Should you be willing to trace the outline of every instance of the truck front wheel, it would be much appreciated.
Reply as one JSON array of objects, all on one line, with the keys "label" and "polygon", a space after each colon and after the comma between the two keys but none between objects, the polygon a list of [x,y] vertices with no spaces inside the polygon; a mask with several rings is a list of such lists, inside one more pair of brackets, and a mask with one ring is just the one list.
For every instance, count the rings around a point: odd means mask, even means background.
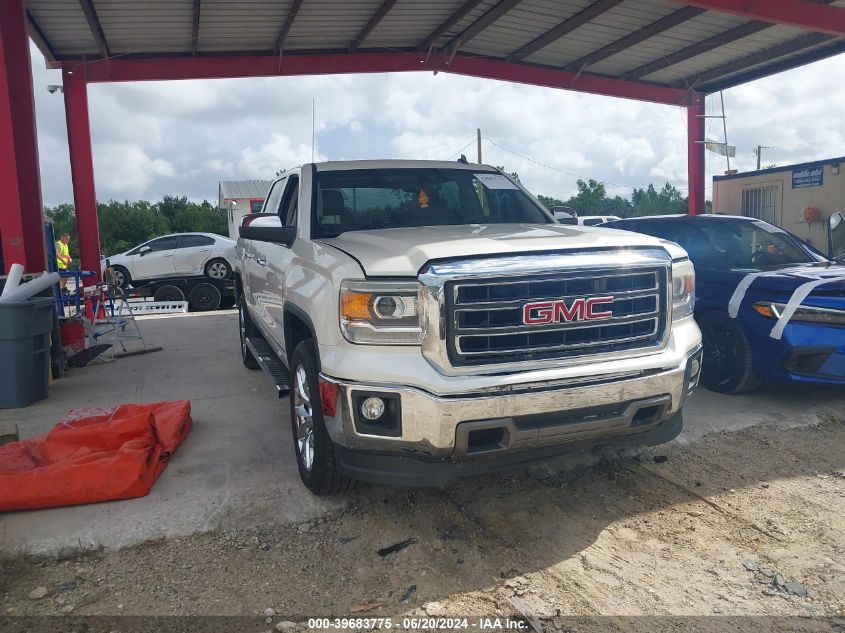
[{"label": "truck front wheel", "polygon": [[317,366],[317,351],[311,339],[300,342],[296,347],[290,361],[292,381],[292,389],[289,397],[294,448],[302,482],[316,495],[327,495],[349,489],[351,481],[337,474],[334,453],[334,445],[325,426],[319,389]]},{"label": "truck front wheel", "polygon": [[702,361],[701,384],[712,391],[728,394],[738,394],[755,389],[760,383],[754,372],[751,345],[739,324],[726,313],[715,311],[700,315],[697,320],[702,333],[704,352]]}]

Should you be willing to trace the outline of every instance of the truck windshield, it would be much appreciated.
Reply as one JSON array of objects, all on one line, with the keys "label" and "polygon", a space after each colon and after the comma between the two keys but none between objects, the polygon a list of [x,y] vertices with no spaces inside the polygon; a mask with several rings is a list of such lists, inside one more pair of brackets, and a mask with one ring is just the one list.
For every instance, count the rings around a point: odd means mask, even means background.
[{"label": "truck windshield", "polygon": [[313,231],[315,237],[333,237],[349,231],[444,225],[509,223],[553,223],[551,217],[510,181],[499,173],[479,170],[423,168],[398,168],[331,171],[317,172],[317,200]]},{"label": "truck windshield", "polygon": [[[629,230],[639,231],[674,241],[684,247],[697,267],[719,270],[744,269],[766,270],[790,265],[824,261],[823,257],[814,255],[807,249],[803,248],[799,240],[780,228],[759,220],[708,220],[693,224],[687,221],[655,220],[633,223]],[[614,228],[629,228],[625,222],[613,223]]]}]

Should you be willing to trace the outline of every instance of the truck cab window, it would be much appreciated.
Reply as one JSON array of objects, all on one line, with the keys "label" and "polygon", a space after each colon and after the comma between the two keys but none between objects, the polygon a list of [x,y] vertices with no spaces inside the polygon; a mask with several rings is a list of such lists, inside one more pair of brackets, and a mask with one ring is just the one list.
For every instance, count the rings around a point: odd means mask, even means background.
[{"label": "truck cab window", "polygon": [[290,176],[285,193],[282,199],[279,209],[279,215],[282,221],[285,226],[295,226],[297,222],[299,178],[295,176]]}]

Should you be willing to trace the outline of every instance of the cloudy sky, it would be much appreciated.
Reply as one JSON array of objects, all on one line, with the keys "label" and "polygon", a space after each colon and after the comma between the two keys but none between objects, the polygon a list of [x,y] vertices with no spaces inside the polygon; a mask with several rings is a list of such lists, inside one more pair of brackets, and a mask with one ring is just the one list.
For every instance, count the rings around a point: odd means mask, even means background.
[{"label": "cloudy sky", "polygon": [[[686,113],[680,108],[444,74],[418,73],[107,84],[89,86],[89,101],[98,199],[157,199],[166,194],[184,195],[197,200],[216,200],[218,181],[272,177],[276,171],[311,160],[311,99],[316,101],[316,160],[378,158],[456,159],[461,152],[474,160],[476,127],[483,131],[483,161],[517,171],[530,191],[565,198],[575,191],[578,176],[605,181],[610,192],[628,197],[633,187],[670,182],[686,192]],[[752,170],[756,160],[752,150],[759,144],[775,147],[764,151],[763,164],[784,164],[845,155],[845,55],[724,92],[729,142],[737,147],[736,167]],[[72,200],[62,95],[47,93],[47,84],[61,84],[60,72],[46,70],[42,55],[33,45],[32,54],[44,203],[50,205]],[[725,158],[707,153],[708,176],[725,170]],[[720,120],[708,119],[708,137],[723,140]],[[707,100],[708,113],[720,112],[718,95]]]}]

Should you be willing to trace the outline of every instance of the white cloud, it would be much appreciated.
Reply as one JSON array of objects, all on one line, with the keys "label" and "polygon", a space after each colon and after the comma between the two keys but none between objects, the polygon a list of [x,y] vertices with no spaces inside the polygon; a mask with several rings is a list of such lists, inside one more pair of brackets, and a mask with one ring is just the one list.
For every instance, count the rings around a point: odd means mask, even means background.
[{"label": "white cloud", "polygon": [[[133,196],[154,199],[167,193],[215,199],[218,179],[270,178],[275,171],[311,159],[311,100],[316,99],[317,160],[379,157],[451,159],[459,149],[474,161],[476,128],[481,128],[484,136],[523,157],[484,141],[484,161],[518,172],[524,183],[537,193],[566,197],[574,192],[577,176],[607,181],[610,192],[629,196],[630,187],[671,182],[686,191],[687,125],[685,109],[537,87],[444,74],[402,73],[93,85],[89,90],[98,197]],[[784,164],[844,154],[845,143],[809,144],[843,138],[842,113],[845,106],[845,55],[726,91],[729,141],[738,147],[733,165],[742,170],[755,167],[753,151],[757,144],[777,146],[764,152],[764,162]],[[71,200],[62,97],[46,95],[46,84],[62,82],[59,72],[44,70],[40,54],[32,49],[44,197],[47,205]],[[724,171],[724,158],[708,153],[707,176]],[[719,141],[722,137],[721,120],[708,119],[708,134]],[[708,113],[716,113],[718,97],[708,99]]]},{"label": "white cloud", "polygon": [[[248,147],[242,150],[236,168],[241,177],[252,178],[268,178],[277,172],[311,161],[311,146],[301,143],[295,146],[290,138],[280,133],[274,133],[268,142],[256,148]],[[315,161],[323,161],[327,158],[316,151],[315,156]]]},{"label": "white cloud", "polygon": [[125,196],[143,196],[155,179],[162,178],[171,179],[176,178],[177,173],[173,164],[163,158],[151,158],[138,146],[127,143],[105,142],[98,145],[94,157],[95,173],[107,173],[106,187],[109,192]]}]

